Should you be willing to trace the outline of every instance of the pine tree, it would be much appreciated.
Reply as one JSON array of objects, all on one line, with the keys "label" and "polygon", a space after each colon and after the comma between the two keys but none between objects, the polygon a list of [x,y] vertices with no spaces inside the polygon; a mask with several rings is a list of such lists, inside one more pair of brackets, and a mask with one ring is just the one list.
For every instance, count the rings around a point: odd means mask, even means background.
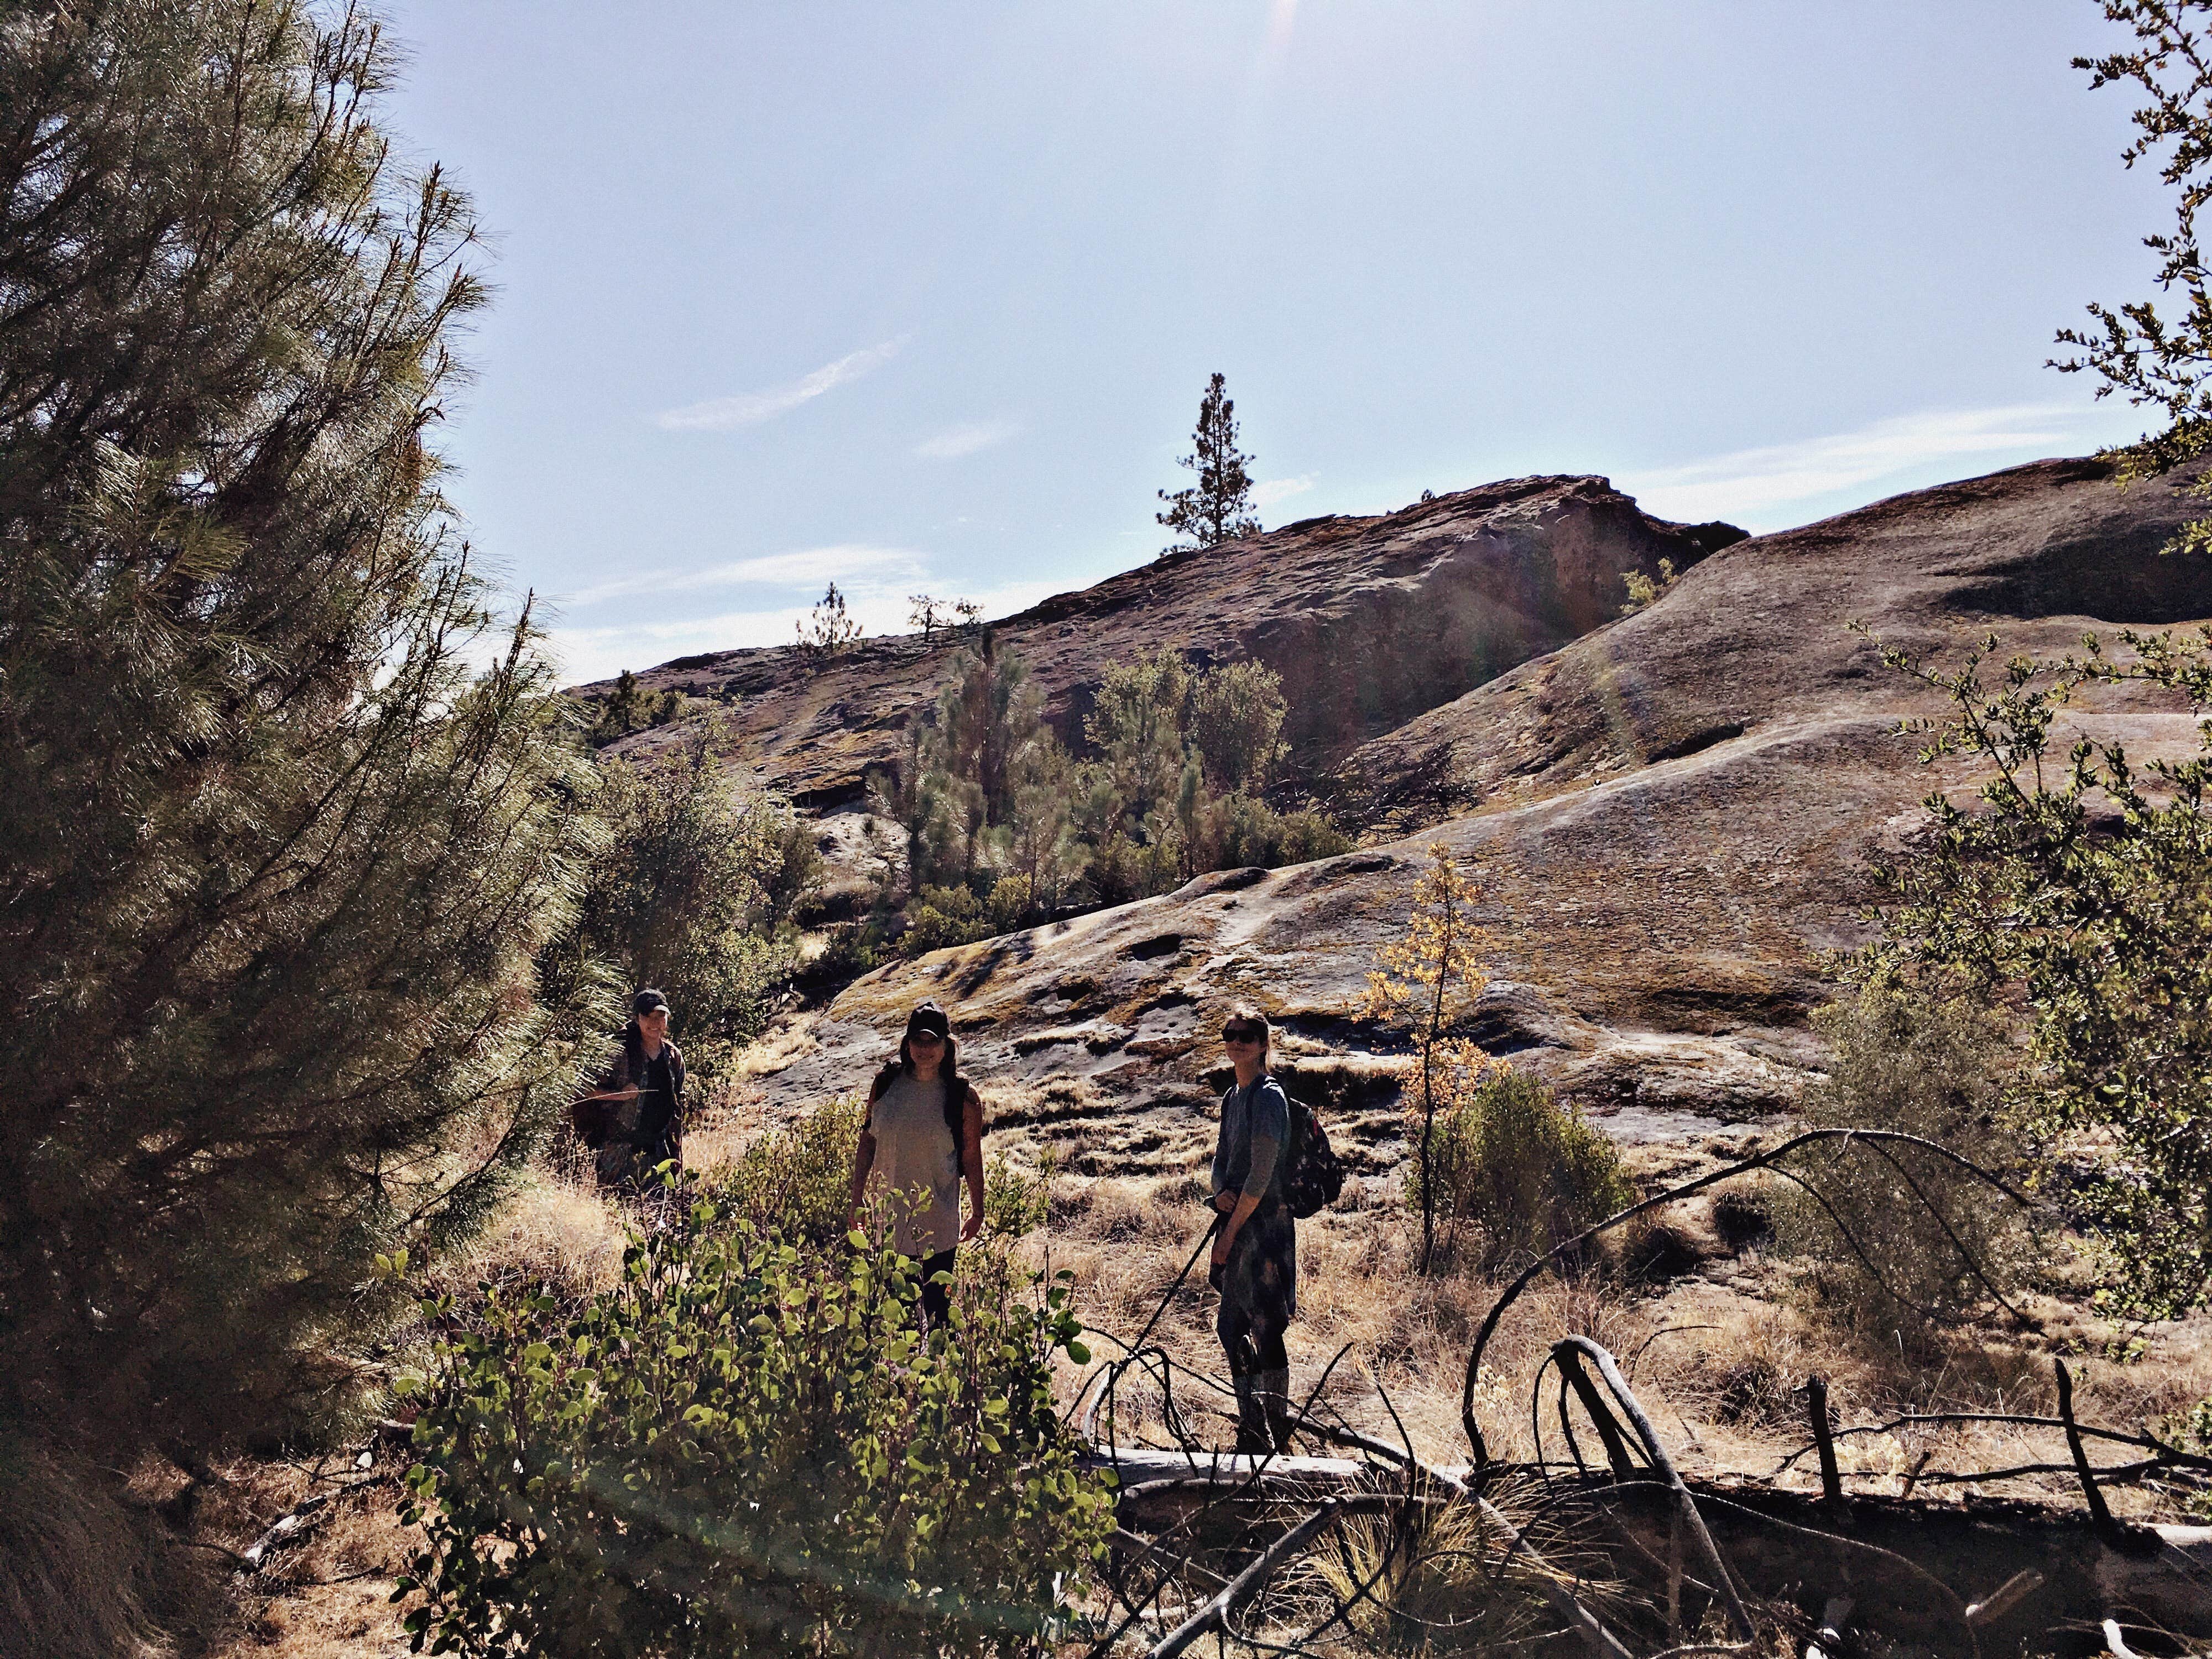
[{"label": "pine tree", "polygon": [[1369,1017],[1403,1022],[1409,1028],[1419,1057],[1419,1135],[1416,1160],[1422,1228],[1421,1269],[1429,1272],[1434,1258],[1438,1192],[1436,1133],[1439,1108],[1449,1106],[1453,1078],[1467,1073],[1467,1050],[1453,1050],[1451,1039],[1476,1005],[1488,977],[1486,955],[1492,940],[1475,920],[1475,908],[1489,896],[1490,883],[1480,870],[1462,870],[1446,842],[1431,846],[1431,868],[1415,881],[1406,936],[1379,948],[1362,1010]]},{"label": "pine tree", "polygon": [[[1178,537],[1188,537],[1200,550],[1260,532],[1259,520],[1252,514],[1250,463],[1253,458],[1238,451],[1233,401],[1226,396],[1224,375],[1214,372],[1202,398],[1194,437],[1194,453],[1177,459],[1178,466],[1195,473],[1197,483],[1175,492],[1158,491],[1168,510],[1155,514],[1157,521]],[[1180,541],[1162,550],[1164,555],[1186,550]]]},{"label": "pine tree", "polygon": [[374,1256],[447,1243],[478,1218],[574,1084],[571,1056],[599,983],[589,963],[570,963],[556,1006],[535,957],[567,927],[591,838],[592,769],[527,618],[504,623],[450,526],[428,433],[456,377],[448,335],[482,301],[468,204],[438,171],[403,178],[375,116],[392,55],[372,23],[242,0],[88,4],[12,10],[0,58],[0,1414],[94,1449],[195,1443],[265,1425],[280,1407],[337,1399],[356,1370],[332,1355],[393,1312],[403,1292],[375,1283]]},{"label": "pine tree", "polygon": [[804,653],[818,658],[830,657],[857,641],[863,632],[860,624],[848,615],[847,599],[833,581],[829,585],[823,599],[812,609],[807,621],[795,623],[798,647]]}]

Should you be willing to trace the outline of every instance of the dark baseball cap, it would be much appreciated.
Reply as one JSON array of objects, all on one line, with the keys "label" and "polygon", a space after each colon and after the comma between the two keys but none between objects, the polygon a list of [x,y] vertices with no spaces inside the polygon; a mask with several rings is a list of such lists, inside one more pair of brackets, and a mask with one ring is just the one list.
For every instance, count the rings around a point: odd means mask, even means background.
[{"label": "dark baseball cap", "polygon": [[945,1039],[950,1037],[949,1018],[945,1010],[933,1001],[923,1001],[910,1012],[906,1030],[909,1036],[919,1031],[928,1031]]},{"label": "dark baseball cap", "polygon": [[646,988],[639,990],[633,998],[633,1017],[641,1017],[650,1012],[668,1008],[669,1005],[664,994],[657,989]]}]

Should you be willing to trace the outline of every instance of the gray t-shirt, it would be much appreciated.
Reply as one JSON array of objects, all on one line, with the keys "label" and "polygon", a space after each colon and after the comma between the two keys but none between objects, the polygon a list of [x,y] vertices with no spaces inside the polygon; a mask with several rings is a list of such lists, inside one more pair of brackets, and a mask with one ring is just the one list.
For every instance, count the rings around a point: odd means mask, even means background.
[{"label": "gray t-shirt", "polygon": [[1291,1110],[1285,1092],[1272,1077],[1264,1073],[1246,1088],[1232,1084],[1223,1097],[1219,1129],[1211,1172],[1211,1189],[1215,1196],[1225,1193],[1257,1195],[1280,1200],[1285,1173],[1282,1150],[1288,1145]]},{"label": "gray t-shirt", "polygon": [[868,1189],[872,1199],[880,1197],[887,1204],[893,1224],[893,1244],[902,1254],[920,1259],[954,1249],[960,1240],[958,1152],[944,1110],[944,1085],[935,1079],[926,1083],[903,1071],[887,1085],[869,1108],[869,1126],[876,1147]]}]

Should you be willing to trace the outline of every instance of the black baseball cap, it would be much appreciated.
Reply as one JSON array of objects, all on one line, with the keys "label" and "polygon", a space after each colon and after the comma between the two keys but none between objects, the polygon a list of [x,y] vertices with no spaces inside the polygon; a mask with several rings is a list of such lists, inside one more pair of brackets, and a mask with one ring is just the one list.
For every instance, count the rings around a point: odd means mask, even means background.
[{"label": "black baseball cap", "polygon": [[927,1031],[943,1038],[950,1037],[949,1018],[945,1010],[933,1001],[925,1001],[914,1007],[909,1015],[906,1030],[909,1036],[920,1031]]},{"label": "black baseball cap", "polygon": [[656,1011],[667,1009],[669,1005],[664,994],[657,989],[646,988],[639,990],[633,998],[633,1017],[641,1017]]}]

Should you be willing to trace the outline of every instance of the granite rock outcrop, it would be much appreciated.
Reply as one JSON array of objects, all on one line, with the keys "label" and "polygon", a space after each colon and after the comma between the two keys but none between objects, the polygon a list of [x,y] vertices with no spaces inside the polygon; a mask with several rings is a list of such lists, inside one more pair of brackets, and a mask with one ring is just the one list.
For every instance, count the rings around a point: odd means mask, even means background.
[{"label": "granite rock outcrop", "polygon": [[[1216,872],[1169,895],[886,968],[855,982],[757,1062],[765,1098],[781,1109],[857,1085],[892,1039],[905,1006],[925,994],[945,1002],[1005,1134],[1061,1143],[1076,1168],[1188,1168],[1204,1141],[1219,1060],[1214,1032],[1229,1002],[1251,997],[1279,1017],[1282,1067],[1312,1099],[1333,1103],[1357,1168],[1378,1176],[1395,1162],[1403,1046],[1351,1014],[1378,945],[1402,929],[1411,884],[1437,844],[1486,874],[1485,922],[1498,941],[1480,1023],[1489,1047],[1546,1075],[1623,1139],[1697,1140],[1772,1118],[1822,1064],[1807,1016],[1828,993],[1822,955],[1865,939],[1869,853],[1912,834],[1929,791],[1974,787],[1962,763],[1923,767],[1899,720],[1941,710],[1845,626],[1854,619],[1917,653],[1950,656],[1996,633],[2004,651],[2063,651],[2087,631],[2212,618],[2212,565],[2157,551],[2199,506],[2166,480],[2118,489],[2099,461],[2049,461],[1893,499],[1799,530],[1739,541],[1700,559],[1662,597],[1345,749],[1325,777],[1370,843],[1347,855],[1291,869]],[[2154,697],[2124,693],[2086,701],[2066,717],[2073,727],[2144,754],[2193,749],[2194,722]],[[1373,721],[1340,714],[1337,742]]]}]

